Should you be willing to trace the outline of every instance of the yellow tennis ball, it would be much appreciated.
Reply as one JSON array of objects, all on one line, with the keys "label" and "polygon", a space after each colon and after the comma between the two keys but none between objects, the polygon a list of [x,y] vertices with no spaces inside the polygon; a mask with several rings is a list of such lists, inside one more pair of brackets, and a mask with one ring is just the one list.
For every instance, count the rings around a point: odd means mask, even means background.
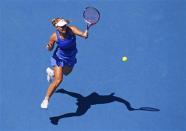
[{"label": "yellow tennis ball", "polygon": [[123,58],[122,56],[122,61],[125,62],[129,59],[125,56]]}]

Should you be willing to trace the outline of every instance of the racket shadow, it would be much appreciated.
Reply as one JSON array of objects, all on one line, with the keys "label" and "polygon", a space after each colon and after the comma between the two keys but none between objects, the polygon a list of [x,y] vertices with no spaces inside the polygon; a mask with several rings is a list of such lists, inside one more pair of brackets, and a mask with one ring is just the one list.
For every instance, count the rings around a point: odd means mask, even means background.
[{"label": "racket shadow", "polygon": [[160,109],[149,107],[140,107],[139,109],[135,109],[135,110],[148,111],[154,111],[155,112],[160,111]]},{"label": "racket shadow", "polygon": [[129,111],[135,111],[139,110],[144,111],[160,111],[160,110],[155,108],[149,107],[133,108],[130,103],[126,100],[122,98],[115,96],[114,97],[114,93],[112,93],[108,95],[99,95],[98,93],[94,92],[87,96],[82,96],[81,94],[64,90],[65,89],[60,89],[55,92],[58,93],[66,94],[72,97],[76,98],[77,102],[76,105],[78,106],[76,111],[64,114],[58,116],[54,116],[49,118],[51,123],[55,125],[58,125],[59,120],[65,118],[71,117],[80,116],[84,115],[91,107],[92,105],[105,104],[113,102],[118,102],[124,104]]}]

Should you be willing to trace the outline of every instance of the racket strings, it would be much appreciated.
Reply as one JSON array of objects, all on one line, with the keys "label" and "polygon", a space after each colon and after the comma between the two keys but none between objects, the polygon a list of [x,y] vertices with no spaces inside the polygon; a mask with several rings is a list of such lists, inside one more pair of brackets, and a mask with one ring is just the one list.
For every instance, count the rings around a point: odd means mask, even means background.
[{"label": "racket strings", "polygon": [[100,15],[97,9],[89,7],[90,8],[86,8],[86,10],[84,12],[84,17],[86,21],[89,21],[87,22],[94,24],[92,23],[97,23],[99,20]]}]

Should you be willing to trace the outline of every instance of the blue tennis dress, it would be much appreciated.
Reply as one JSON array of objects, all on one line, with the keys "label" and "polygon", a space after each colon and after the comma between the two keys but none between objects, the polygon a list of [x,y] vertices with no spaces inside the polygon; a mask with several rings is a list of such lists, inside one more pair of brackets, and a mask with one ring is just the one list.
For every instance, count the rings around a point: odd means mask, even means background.
[{"label": "blue tennis dress", "polygon": [[67,30],[67,37],[65,39],[61,39],[60,36],[59,31],[56,30],[57,39],[56,44],[57,42],[57,46],[56,48],[51,59],[51,65],[54,66],[62,66],[60,67],[68,66],[72,67],[77,63],[76,56],[77,52],[76,43],[76,37],[68,27]]}]

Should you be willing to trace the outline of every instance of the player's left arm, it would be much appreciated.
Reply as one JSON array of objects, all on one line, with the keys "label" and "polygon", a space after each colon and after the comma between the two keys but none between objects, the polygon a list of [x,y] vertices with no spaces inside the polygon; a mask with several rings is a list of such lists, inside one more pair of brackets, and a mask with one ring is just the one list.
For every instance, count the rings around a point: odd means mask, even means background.
[{"label": "player's left arm", "polygon": [[72,30],[74,34],[82,37],[87,38],[88,37],[88,33],[86,29],[84,32],[80,30],[75,26],[69,26],[71,30]]},{"label": "player's left arm", "polygon": [[50,37],[49,41],[46,47],[47,47],[50,52],[53,48],[55,43],[55,42],[57,38],[55,37],[57,37],[56,34],[57,33],[53,33]]}]

